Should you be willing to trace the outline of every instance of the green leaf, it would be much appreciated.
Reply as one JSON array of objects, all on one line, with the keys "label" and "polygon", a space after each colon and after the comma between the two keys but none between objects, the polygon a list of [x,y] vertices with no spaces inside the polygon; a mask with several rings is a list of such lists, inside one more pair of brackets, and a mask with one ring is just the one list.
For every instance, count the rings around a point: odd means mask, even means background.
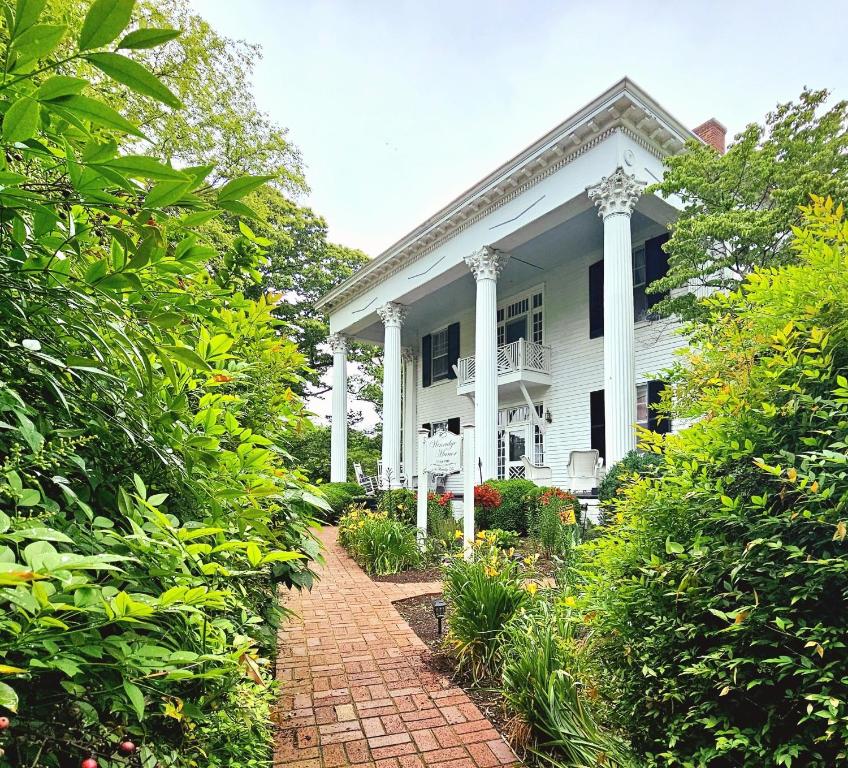
[{"label": "green leaf", "polygon": [[115,40],[130,22],[135,0],[95,0],[89,10],[83,23],[79,38],[79,48],[84,51],[103,46]]},{"label": "green leaf", "polygon": [[190,368],[202,370],[211,370],[211,366],[193,350],[187,347],[173,345],[162,347],[180,362]]},{"label": "green leaf", "polygon": [[13,712],[17,712],[18,706],[18,695],[12,687],[5,683],[0,682],[0,705]]},{"label": "green leaf", "polygon": [[26,140],[34,136],[39,126],[40,110],[38,102],[28,96],[24,96],[15,101],[9,108],[3,120],[2,134],[4,141],[12,143]]},{"label": "green leaf", "polygon": [[181,34],[181,30],[162,28],[147,28],[135,30],[127,34],[119,43],[117,47],[127,49],[143,49],[155,47],[163,44],[175,38]]},{"label": "green leaf", "polygon": [[22,65],[36,59],[43,58],[53,51],[62,39],[67,29],[64,25],[57,25],[39,24],[28,29],[17,37],[12,46],[12,50],[17,53],[17,66]]},{"label": "green leaf", "polygon": [[133,683],[124,680],[123,684],[123,688],[131,702],[139,720],[143,720],[145,707],[144,697],[139,687]]},{"label": "green leaf", "polygon": [[232,180],[225,184],[218,192],[218,199],[219,203],[237,200],[243,197],[250,192],[260,187],[268,181],[274,178],[273,176],[245,176]]},{"label": "green leaf", "polygon": [[16,531],[6,534],[11,539],[18,541],[26,540],[41,541],[49,541],[65,543],[73,543],[72,539],[63,533],[47,527],[35,527]]},{"label": "green leaf", "polygon": [[136,126],[104,103],[95,99],[80,95],[74,95],[50,102],[50,108],[60,107],[69,111],[78,116],[88,120],[93,124],[110,129],[116,130],[142,138],[146,138]]},{"label": "green leaf", "polygon": [[155,75],[142,65],[118,53],[105,52],[90,54],[85,58],[91,63],[114,80],[127,86],[137,93],[149,96],[171,107],[178,108],[182,106],[179,100]]},{"label": "green leaf", "polygon": [[152,208],[162,208],[172,205],[181,199],[189,190],[191,186],[191,182],[171,181],[161,181],[153,187],[147,195],[145,201],[145,206]]},{"label": "green leaf", "polygon": [[46,3],[46,0],[18,0],[16,5],[15,14],[15,20],[12,37],[15,38],[35,23],[40,15]]},{"label": "green leaf", "polygon": [[116,170],[126,175],[134,178],[160,180],[178,180],[185,182],[185,176],[181,172],[150,157],[142,155],[123,155],[100,165]]},{"label": "green leaf", "polygon": [[37,505],[41,500],[41,493],[36,489],[26,489],[22,491],[17,503],[17,507],[29,507]]},{"label": "green leaf", "polygon": [[36,97],[40,100],[49,100],[78,94],[88,85],[88,81],[78,78],[59,75],[50,78],[43,83],[36,92]]}]

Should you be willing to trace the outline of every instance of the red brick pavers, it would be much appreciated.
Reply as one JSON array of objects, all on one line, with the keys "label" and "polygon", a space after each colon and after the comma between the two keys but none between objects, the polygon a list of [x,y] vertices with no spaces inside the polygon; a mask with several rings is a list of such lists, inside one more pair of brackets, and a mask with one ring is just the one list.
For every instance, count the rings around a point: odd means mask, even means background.
[{"label": "red brick pavers", "polygon": [[280,629],[277,677],[282,682],[281,725],[274,765],[295,768],[340,768],[347,766],[386,768],[495,768],[519,763],[513,752],[465,693],[448,679],[429,670],[421,656],[427,649],[390,603],[394,600],[439,591],[435,584],[394,584],[373,582],[336,543],[337,531],[328,527],[320,534],[327,558],[313,591],[289,594],[285,605],[297,614]]}]

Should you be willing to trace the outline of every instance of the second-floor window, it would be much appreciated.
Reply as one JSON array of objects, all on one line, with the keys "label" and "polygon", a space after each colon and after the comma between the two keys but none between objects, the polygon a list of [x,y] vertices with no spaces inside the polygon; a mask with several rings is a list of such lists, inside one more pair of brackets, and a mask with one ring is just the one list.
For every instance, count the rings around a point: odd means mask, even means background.
[{"label": "second-floor window", "polygon": [[544,338],[543,307],[543,291],[535,290],[527,294],[511,299],[497,310],[497,342],[499,347],[523,339],[542,345]]},{"label": "second-floor window", "polygon": [[432,369],[432,381],[437,381],[448,378],[449,370],[449,344],[448,329],[446,328],[432,334],[432,356],[431,361]]}]

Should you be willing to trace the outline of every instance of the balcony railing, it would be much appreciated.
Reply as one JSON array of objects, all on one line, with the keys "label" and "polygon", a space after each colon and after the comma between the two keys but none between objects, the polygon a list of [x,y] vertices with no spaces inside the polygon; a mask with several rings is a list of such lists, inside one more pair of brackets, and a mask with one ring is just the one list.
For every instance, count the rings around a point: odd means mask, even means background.
[{"label": "balcony railing", "polygon": [[[498,377],[527,372],[550,375],[551,369],[551,348],[540,344],[521,339],[515,342],[498,347],[497,354]],[[459,359],[457,363],[457,383],[459,389],[473,384],[475,377],[475,357],[471,356]]]}]

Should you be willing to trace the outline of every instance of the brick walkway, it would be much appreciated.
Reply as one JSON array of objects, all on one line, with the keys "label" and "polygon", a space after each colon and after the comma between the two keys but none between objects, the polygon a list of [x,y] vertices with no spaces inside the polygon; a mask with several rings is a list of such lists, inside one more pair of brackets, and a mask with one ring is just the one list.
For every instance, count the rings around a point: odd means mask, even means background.
[{"label": "brick walkway", "polygon": [[374,766],[378,768],[494,768],[518,763],[512,751],[464,692],[446,678],[430,671],[421,656],[427,649],[393,607],[392,601],[436,591],[434,583],[412,584],[375,583],[336,545],[337,530],[329,527],[322,532],[326,562],[319,581],[310,593],[290,593],[286,605],[298,615],[281,629],[277,676],[283,682],[281,724],[274,765],[295,768],[339,768],[343,766]]}]

